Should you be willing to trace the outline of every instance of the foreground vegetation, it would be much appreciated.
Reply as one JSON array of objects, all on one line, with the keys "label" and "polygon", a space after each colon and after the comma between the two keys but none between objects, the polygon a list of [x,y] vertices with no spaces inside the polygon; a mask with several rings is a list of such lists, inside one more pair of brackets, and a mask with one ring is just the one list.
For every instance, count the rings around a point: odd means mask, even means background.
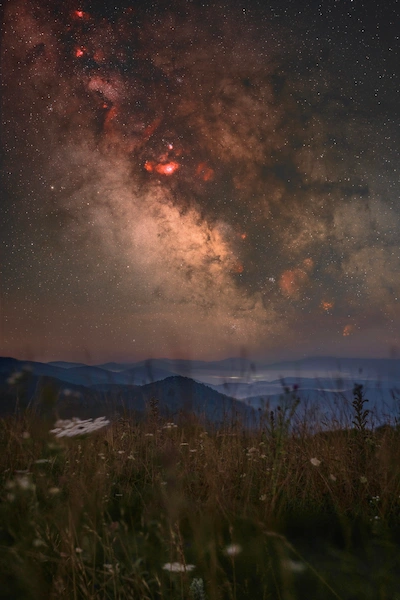
[{"label": "foreground vegetation", "polygon": [[2,419],[0,427],[0,566],[0,598],[29,599],[228,599],[381,599],[400,600],[400,430],[395,423],[372,431],[361,386],[355,386],[352,410],[353,421],[348,427],[310,432],[306,419],[296,423],[296,392],[284,395],[282,407],[273,412],[266,411],[259,428],[250,430],[233,421],[218,430],[182,413],[170,421],[160,416],[156,400],[150,405],[146,418],[138,421],[128,416],[107,424],[98,422],[98,429],[82,435],[58,437],[67,425],[29,411]]}]

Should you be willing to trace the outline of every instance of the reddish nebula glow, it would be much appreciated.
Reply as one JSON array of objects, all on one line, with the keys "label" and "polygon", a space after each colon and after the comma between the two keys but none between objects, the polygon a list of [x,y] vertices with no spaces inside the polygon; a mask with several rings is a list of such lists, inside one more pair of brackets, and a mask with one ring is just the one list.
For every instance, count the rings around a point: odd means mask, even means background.
[{"label": "reddish nebula glow", "polygon": [[306,283],[308,279],[308,275],[304,270],[299,268],[287,270],[282,273],[279,282],[279,286],[282,292],[286,295],[291,297],[295,297],[299,292],[300,288]]},{"label": "reddish nebula glow", "polygon": [[354,325],[350,324],[348,324],[344,327],[343,332],[343,336],[346,337],[347,337],[354,333],[355,329]]},{"label": "reddish nebula glow", "polygon": [[326,311],[327,312],[331,310],[333,308],[334,304],[333,302],[327,301],[322,301],[320,307],[321,305],[322,310]]},{"label": "reddish nebula glow", "polygon": [[211,181],[214,177],[214,170],[208,166],[206,162],[201,162],[197,167],[196,171],[196,175],[201,177],[204,181]]},{"label": "reddish nebula glow", "polygon": [[173,161],[170,162],[165,164],[157,164],[155,167],[155,171],[160,174],[165,175],[171,175],[179,168],[179,164]]},{"label": "reddish nebula glow", "polygon": [[89,14],[81,10],[76,10],[72,12],[74,18],[77,19],[88,20],[89,18]]},{"label": "reddish nebula glow", "polygon": [[112,106],[109,110],[106,116],[104,123],[104,129],[107,130],[110,126],[111,121],[115,118],[118,112],[116,106]]},{"label": "reddish nebula glow", "polygon": [[246,233],[242,233],[240,236],[242,240],[245,240],[247,238],[247,234]]},{"label": "reddish nebula glow", "polygon": [[240,274],[243,273],[244,269],[244,268],[243,264],[238,261],[233,265],[233,272]]},{"label": "reddish nebula glow", "polygon": [[156,172],[159,174],[169,176],[176,172],[179,168],[179,164],[173,161],[166,163],[156,163],[153,161],[146,161],[144,165],[145,170],[149,172]]},{"label": "reddish nebula glow", "polygon": [[303,261],[303,265],[304,267],[307,271],[313,268],[314,264],[314,262],[312,258],[307,258]]},{"label": "reddish nebula glow", "polygon": [[85,53],[86,49],[82,47],[78,48],[77,48],[75,52],[75,56],[79,58],[83,56]]}]

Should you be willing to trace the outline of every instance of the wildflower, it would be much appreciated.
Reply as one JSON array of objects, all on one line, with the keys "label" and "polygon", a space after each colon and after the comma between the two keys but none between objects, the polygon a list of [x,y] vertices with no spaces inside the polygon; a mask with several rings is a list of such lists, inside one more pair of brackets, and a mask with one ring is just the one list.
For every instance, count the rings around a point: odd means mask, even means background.
[{"label": "wildflower", "polygon": [[266,494],[263,494],[259,497],[260,501],[264,501],[263,502],[265,501],[267,497]]},{"label": "wildflower", "polygon": [[116,563],[115,568],[112,564],[108,563],[105,563],[103,566],[105,570],[109,572],[110,574],[114,574],[119,572],[119,563]]},{"label": "wildflower", "polygon": [[303,563],[299,561],[296,561],[288,559],[283,562],[283,567],[288,570],[294,573],[301,573],[305,571],[307,566]]},{"label": "wildflower", "polygon": [[100,417],[94,420],[90,419],[82,420],[78,418],[74,418],[70,420],[58,420],[55,424],[55,429],[50,430],[57,438],[64,437],[73,437],[79,435],[90,433],[103,427],[109,424],[111,422],[105,418],[107,417]]},{"label": "wildflower", "polygon": [[162,568],[171,572],[180,573],[193,570],[195,567],[195,565],[189,564],[184,564],[176,562],[172,563],[168,563],[164,564]]},{"label": "wildflower", "polygon": [[196,453],[197,451],[197,449],[190,449],[190,451],[189,449],[190,453]]},{"label": "wildflower", "polygon": [[361,476],[360,479],[360,483],[365,484],[367,483],[367,478],[365,476]]},{"label": "wildflower", "polygon": [[82,548],[77,547],[76,549],[75,547],[75,552],[79,554],[83,552]]},{"label": "wildflower", "polygon": [[7,380],[7,383],[12,386],[17,384],[23,382],[24,380],[32,371],[31,367],[27,364],[22,370],[18,372],[13,372]]},{"label": "wildflower", "polygon": [[241,553],[242,549],[242,547],[238,544],[231,544],[225,547],[225,553],[229,556],[233,557],[236,556]]},{"label": "wildflower", "polygon": [[24,475],[16,478],[16,482],[20,489],[26,491],[35,489],[34,485],[28,476]]},{"label": "wildflower", "polygon": [[48,492],[50,493],[48,494],[55,495],[61,492],[60,488],[55,487],[50,487],[52,488],[49,488]]},{"label": "wildflower", "polygon": [[29,439],[30,437],[30,433],[28,431],[24,431],[22,434],[22,438],[25,439]]},{"label": "wildflower", "polygon": [[35,547],[46,546],[46,543],[42,540],[38,538],[36,538],[33,542],[33,546]]},{"label": "wildflower", "polygon": [[189,446],[189,443],[185,442],[183,442],[179,444],[181,445],[179,446]]},{"label": "wildflower", "polygon": [[310,461],[313,466],[318,467],[320,466],[321,462],[319,459],[315,458],[311,458]]},{"label": "wildflower", "polygon": [[121,455],[125,453],[125,451],[123,450],[119,450],[118,453],[119,454]]},{"label": "wildflower", "polygon": [[152,433],[147,433],[146,432],[145,437],[152,437],[155,435]]}]

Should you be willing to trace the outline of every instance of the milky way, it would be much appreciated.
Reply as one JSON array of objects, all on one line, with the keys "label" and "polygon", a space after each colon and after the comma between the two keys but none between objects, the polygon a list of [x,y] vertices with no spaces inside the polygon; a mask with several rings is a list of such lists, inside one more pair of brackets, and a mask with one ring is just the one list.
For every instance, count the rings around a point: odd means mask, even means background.
[{"label": "milky way", "polygon": [[371,4],[371,12],[362,11],[357,3],[319,2],[303,13],[289,2],[283,4],[166,2],[147,3],[53,2],[10,1],[4,9],[2,40],[2,190],[1,355],[97,360],[158,356],[220,358],[243,352],[271,357],[311,354],[390,355],[400,343],[400,224],[398,152],[399,144],[399,61],[396,10]]}]

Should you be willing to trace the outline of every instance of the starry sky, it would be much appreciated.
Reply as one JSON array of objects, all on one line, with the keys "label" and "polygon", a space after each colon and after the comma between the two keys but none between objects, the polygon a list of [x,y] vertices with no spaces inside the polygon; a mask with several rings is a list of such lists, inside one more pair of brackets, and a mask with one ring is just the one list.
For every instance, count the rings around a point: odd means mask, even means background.
[{"label": "starry sky", "polygon": [[132,0],[106,1],[10,0],[1,4],[1,87],[0,355],[41,360],[138,360],[151,357],[218,359],[242,354],[270,360],[316,355],[393,357],[400,348],[400,109],[399,2],[269,0],[249,1]]}]

